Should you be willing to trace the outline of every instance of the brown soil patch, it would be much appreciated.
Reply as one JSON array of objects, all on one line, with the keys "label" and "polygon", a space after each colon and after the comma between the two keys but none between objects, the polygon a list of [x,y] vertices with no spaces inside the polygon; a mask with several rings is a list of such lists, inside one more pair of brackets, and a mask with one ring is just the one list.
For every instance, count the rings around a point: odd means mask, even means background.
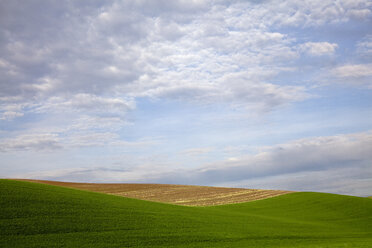
[{"label": "brown soil patch", "polygon": [[47,184],[103,193],[132,198],[180,205],[191,206],[207,206],[246,202],[255,200],[259,200],[289,193],[292,191],[271,190],[249,189],[216,187],[179,185],[163,184],[109,184],[87,183],[76,183],[40,180],[20,179],[16,179],[19,180]]}]

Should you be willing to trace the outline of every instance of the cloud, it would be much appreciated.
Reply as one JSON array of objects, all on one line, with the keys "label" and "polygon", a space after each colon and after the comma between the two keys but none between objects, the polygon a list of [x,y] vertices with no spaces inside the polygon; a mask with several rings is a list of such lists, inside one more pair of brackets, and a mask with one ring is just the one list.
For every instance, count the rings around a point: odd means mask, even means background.
[{"label": "cloud", "polygon": [[24,114],[20,112],[10,111],[5,111],[7,112],[3,112],[0,118],[0,120],[11,120],[17,117],[20,117],[24,115]]},{"label": "cloud", "polygon": [[356,78],[372,76],[372,64],[348,64],[350,65],[345,65],[337,67],[332,70],[332,73],[336,76],[342,78]]},{"label": "cloud", "polygon": [[[25,102],[45,102],[50,105],[54,101],[64,106],[88,97],[96,102],[108,95],[130,96],[134,102],[137,97],[147,96],[163,97],[193,101],[198,100],[226,101],[230,102],[246,100],[248,105],[256,104],[274,108],[273,101],[264,97],[242,97],[235,93],[236,89],[217,79],[223,75],[238,76],[237,71],[244,72],[251,68],[273,77],[283,70],[280,66],[272,67],[273,63],[280,61],[285,63],[297,56],[295,51],[291,49],[288,37],[278,32],[270,32],[260,25],[246,29],[241,29],[235,18],[246,10],[253,11],[250,3],[221,3],[214,6],[204,1],[187,2],[175,1],[171,4],[160,1],[151,2],[146,1],[120,2],[113,1],[102,5],[94,2],[85,7],[78,3],[38,4],[33,5],[25,4],[20,9],[16,3],[3,4],[6,15],[2,26],[6,36],[1,42],[1,55],[0,67],[5,70],[0,85],[3,96],[22,96]],[[247,91],[253,88],[258,94],[265,95],[269,87],[280,106],[288,98],[281,98],[281,91],[287,91],[285,87],[278,86],[274,87],[266,82],[267,77],[258,78],[253,75],[246,75],[236,80],[251,82],[247,86]],[[298,88],[293,94],[303,95],[304,88]],[[248,22],[252,20],[248,15],[242,15],[243,21]],[[258,64],[262,64],[271,68],[268,72]],[[26,23],[24,28],[18,28],[18,22]],[[293,95],[289,97],[289,103],[297,97]],[[228,92],[229,96],[225,96],[220,87]],[[41,8],[48,11],[40,15]],[[51,33],[58,28],[58,34]],[[13,18],[21,15],[21,19]],[[237,31],[232,31],[235,25]]]},{"label": "cloud", "polygon": [[[261,23],[261,25],[269,26],[304,27],[314,27],[332,23],[330,24],[344,23],[351,20],[364,20],[370,17],[371,11],[371,3],[367,0],[352,1],[346,0],[341,1],[323,0],[307,0],[303,1],[291,0],[283,1],[279,4],[273,4],[273,1],[266,1],[261,4],[252,4],[250,11],[247,11],[241,16],[236,17],[236,22],[242,25],[247,23],[247,27]],[[243,10],[246,5],[246,3],[243,1],[236,4]],[[245,17],[247,16],[251,17],[248,19],[252,22],[245,22]]]},{"label": "cloud", "polygon": [[359,87],[363,86],[368,88],[371,89],[372,87],[371,77],[372,75],[372,64],[347,64],[345,65],[337,66],[330,71],[331,80],[339,83],[343,83],[347,85],[355,86]]},{"label": "cloud", "polygon": [[65,130],[53,133],[45,133],[23,134],[18,135],[15,137],[5,138],[0,141],[0,152],[6,153],[16,151],[20,152],[25,151],[51,151],[59,149],[70,149],[86,147],[104,147],[102,146],[111,147],[139,147],[155,145],[159,143],[160,139],[149,138],[133,141],[126,141],[120,138],[119,135],[113,132],[95,132],[91,130],[78,132],[74,128],[73,131]]},{"label": "cloud", "polygon": [[98,116],[93,116],[85,114],[79,114],[73,121],[69,122],[67,126],[64,130],[67,131],[73,131],[79,133],[85,132],[91,130],[101,130],[112,131],[112,132],[120,130],[120,128],[124,127],[124,126],[128,125],[128,122],[124,120],[119,116],[109,116],[111,115],[105,116],[106,115]]},{"label": "cloud", "polygon": [[372,160],[369,149],[372,143],[372,136],[370,132],[364,133],[314,138],[298,140],[285,144],[267,148],[262,152],[254,156],[247,157],[233,163],[228,162],[215,168],[203,168],[202,174],[203,179],[214,178],[221,182],[226,181],[225,185],[231,184],[270,188],[278,188],[296,190],[306,190],[353,194],[366,194],[372,184],[371,180],[367,180],[372,173],[370,165]]},{"label": "cloud", "polygon": [[[276,146],[270,147],[255,155],[251,156],[237,158],[232,161],[227,161],[200,168],[194,171],[188,172],[189,177],[180,176],[179,180],[191,183],[203,182],[211,184],[216,183],[237,181],[277,175],[308,171],[319,171],[336,168],[353,167],[360,167],[367,166],[372,160],[369,149],[372,144],[372,133],[362,133],[360,134],[355,134],[325,137],[303,139]],[[176,177],[173,174],[172,178]]]},{"label": "cloud", "polygon": [[[7,17],[2,24],[5,34],[1,44],[1,52],[3,59],[3,64],[13,68],[13,72],[1,80],[2,93],[9,95],[23,95],[29,97],[41,95],[45,97],[63,92],[83,93],[81,92],[98,94],[111,89],[115,84],[129,82],[138,75],[138,70],[134,66],[136,59],[134,49],[129,49],[125,52],[121,51],[116,44],[98,34],[96,24],[92,23],[95,13],[101,6],[88,5],[83,7],[76,3],[70,5],[65,3],[47,3],[23,4],[20,8],[15,1],[14,3],[3,5]],[[113,73],[105,68],[110,68],[110,63],[113,68],[117,67],[120,73]],[[17,15],[21,18],[12,18]],[[19,23],[25,24],[20,26]]]},{"label": "cloud", "polygon": [[[372,132],[360,133],[301,139],[278,145],[267,147],[262,147],[259,153],[252,155],[238,157],[188,170],[178,168],[173,170],[166,166],[157,165],[153,163],[147,165],[145,164],[120,172],[107,168],[103,171],[98,168],[85,169],[85,173],[79,172],[79,178],[75,178],[75,172],[57,174],[53,171],[43,173],[41,178],[72,180],[87,180],[87,178],[94,178],[100,181],[131,182],[148,182],[207,185],[244,185],[268,188],[275,188],[293,190],[314,190],[340,193],[359,194],[371,188],[372,182],[368,175],[372,175],[371,167],[372,159],[370,152],[372,145]],[[321,185],[313,185],[318,181]],[[354,189],[359,187],[359,191]]]},{"label": "cloud", "polygon": [[304,52],[312,56],[332,55],[335,51],[338,46],[336,43],[320,42],[307,42],[305,43],[300,45],[299,47],[300,51]]},{"label": "cloud", "polygon": [[367,36],[362,39],[362,40],[357,43],[357,51],[360,55],[365,56],[371,56],[372,54],[372,35],[367,35]]},{"label": "cloud", "polygon": [[66,147],[80,147],[103,146],[114,146],[133,147],[137,147],[153,145],[158,143],[160,141],[153,139],[147,139],[136,141],[131,141],[131,142],[123,140],[115,133],[105,132],[87,132],[82,134],[78,133],[75,133],[67,137],[64,141],[66,143]]},{"label": "cloud", "polygon": [[15,137],[17,138],[10,138],[1,140],[0,145],[0,152],[19,151],[30,150],[41,151],[45,151],[58,149],[62,148],[58,135],[54,134],[26,134]]},{"label": "cloud", "polygon": [[181,152],[183,154],[191,156],[198,156],[207,154],[213,151],[215,149],[211,147],[202,147],[200,148],[193,148],[187,149]]},{"label": "cloud", "polygon": [[[335,2],[331,1],[285,1],[278,5],[273,5],[270,0],[259,4],[243,1],[219,1],[214,4],[203,1],[173,1],[171,4],[159,1],[147,1],[91,3],[87,5],[60,3],[50,3],[22,4],[21,8],[16,1],[2,4],[4,15],[1,23],[4,35],[0,45],[2,78],[0,82],[0,96],[21,96],[25,102],[55,101],[66,100],[62,105],[75,104],[70,101],[89,97],[97,102],[108,95],[119,95],[134,102],[142,96],[185,100],[192,101],[225,101],[230,104],[245,106],[258,105],[257,109],[271,109],[290,102],[303,100],[307,89],[275,85],[275,77],[288,69],[299,56],[294,45],[295,39],[278,31],[271,31],[271,27],[280,26],[318,26],[327,23],[343,22],[355,17],[367,19],[370,6],[368,1],[361,0],[356,3],[348,1]],[[338,44],[325,42],[307,42],[300,46],[302,51],[314,56],[333,54]],[[233,82],[223,82],[222,76],[233,78],[245,87],[246,92],[256,91],[258,97],[244,96],[238,93],[243,87]],[[17,112],[6,116],[20,116],[22,112]],[[266,96],[268,89],[275,100]]]},{"label": "cloud", "polygon": [[[224,44],[223,49],[238,49],[245,45],[266,47],[271,44],[275,44],[285,39],[285,35],[277,32],[269,32],[268,27],[278,25],[319,25],[329,22],[343,22],[356,16],[366,18],[371,4],[367,1],[359,1],[355,4],[348,1],[335,2],[331,1],[285,1],[278,5],[274,5],[269,1],[258,4],[242,1],[227,2],[221,1],[213,5],[204,1],[174,1],[170,4],[160,1],[147,1],[92,3],[88,5],[60,3],[24,4],[20,8],[17,2],[1,4],[4,14],[2,25],[5,34],[1,49],[2,57],[0,67],[13,68],[5,79],[15,83],[2,85],[8,94],[35,94],[40,90],[94,93],[110,90],[117,85],[131,84],[141,76],[150,73],[151,61],[146,60],[146,50],[153,45],[165,46],[167,41],[182,37],[188,42],[205,43],[203,45]],[[45,77],[54,83],[44,84]],[[34,89],[28,88],[29,84],[34,85]],[[41,14],[41,9],[48,10]],[[22,22],[24,26],[17,25]],[[59,30],[57,34],[52,31]]]},{"label": "cloud", "polygon": [[69,111],[73,112],[75,111],[87,113],[109,113],[122,115],[126,113],[126,112],[135,108],[135,103],[130,99],[125,99],[117,97],[103,97],[91,94],[82,93],[74,95],[67,97],[52,97],[42,104],[34,109],[35,112],[42,112],[65,111]]},{"label": "cloud", "polygon": [[305,191],[330,192],[339,194],[343,194],[361,196],[371,196],[372,172],[370,168],[366,167],[357,167],[355,168],[351,167],[349,168],[338,168],[320,171],[304,172],[299,172],[288,174],[272,176],[235,182],[224,183],[220,184],[221,186],[226,185],[237,187],[249,188],[290,190]]},{"label": "cloud", "polygon": [[360,19],[362,20],[367,18],[367,17],[371,16],[372,11],[369,9],[350,9],[352,10],[348,10],[346,14],[348,16],[355,19]]},{"label": "cloud", "polygon": [[23,104],[19,104],[15,103],[11,104],[1,104],[0,102],[0,111],[1,115],[0,116],[0,120],[13,120],[14,118],[23,116],[22,109],[24,106]]}]

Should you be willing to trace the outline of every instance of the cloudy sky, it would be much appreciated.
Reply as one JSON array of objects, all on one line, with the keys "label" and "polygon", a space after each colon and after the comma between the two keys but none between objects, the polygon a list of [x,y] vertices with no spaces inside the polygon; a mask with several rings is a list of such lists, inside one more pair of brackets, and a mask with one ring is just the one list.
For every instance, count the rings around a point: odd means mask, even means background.
[{"label": "cloudy sky", "polygon": [[96,1],[0,0],[0,178],[28,178],[88,182],[144,182],[189,184],[329,192],[364,196],[372,193],[372,0],[314,0],[260,1],[218,0],[214,1],[192,0],[165,1],[161,0]]}]

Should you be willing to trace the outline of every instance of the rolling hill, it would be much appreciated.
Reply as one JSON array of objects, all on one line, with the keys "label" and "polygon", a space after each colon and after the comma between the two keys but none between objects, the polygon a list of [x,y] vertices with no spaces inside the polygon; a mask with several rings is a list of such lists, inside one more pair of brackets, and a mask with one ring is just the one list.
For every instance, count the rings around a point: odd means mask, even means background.
[{"label": "rolling hill", "polygon": [[236,188],[214,187],[200,186],[182,185],[160,184],[113,184],[91,183],[77,183],[39,180],[21,179],[24,181],[34,182],[66,187],[97,192],[144,200],[188,206],[207,206],[246,202],[254,200],[259,200],[290,193],[292,191],[271,190],[249,189]]},{"label": "rolling hill", "polygon": [[0,247],[372,247],[372,199],[321,193],[292,193],[257,201],[235,204],[206,207],[190,207],[139,200],[57,186],[28,182],[9,180],[0,180]]}]

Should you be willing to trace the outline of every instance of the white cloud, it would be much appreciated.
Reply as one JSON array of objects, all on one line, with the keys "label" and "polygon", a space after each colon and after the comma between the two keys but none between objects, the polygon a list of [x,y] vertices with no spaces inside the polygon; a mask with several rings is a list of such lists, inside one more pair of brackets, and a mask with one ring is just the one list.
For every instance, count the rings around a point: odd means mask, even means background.
[{"label": "white cloud", "polygon": [[[173,0],[171,4],[160,1],[113,2],[100,5],[93,3],[83,8],[78,2],[70,5],[63,3],[49,3],[42,7],[48,10],[44,15],[39,15],[37,10],[31,13],[29,4],[24,4],[23,8],[18,8],[16,3],[3,4],[6,16],[2,25],[8,34],[2,44],[2,58],[0,68],[12,66],[14,75],[8,75],[2,85],[8,94],[35,94],[47,91],[51,94],[65,92],[98,94],[112,90],[116,86],[131,85],[141,76],[162,70],[149,57],[149,53],[153,53],[152,46],[175,49],[181,51],[186,48],[185,54],[199,54],[208,50],[214,58],[211,62],[219,64],[224,57],[221,53],[240,53],[258,64],[265,60],[282,58],[291,53],[286,35],[278,32],[269,32],[270,26],[281,25],[320,25],[330,22],[344,22],[353,17],[367,18],[371,4],[365,0],[355,2],[345,1],[285,1],[277,4],[267,1],[259,4],[242,1],[209,3],[202,1],[189,2]],[[333,46],[326,47],[324,43],[322,48],[314,48],[315,53],[330,53]],[[25,31],[16,29],[18,21],[26,24]],[[181,42],[170,47],[167,42],[171,40]],[[58,35],[50,35],[50,30],[59,29]],[[203,79],[205,70],[201,70],[197,75]],[[189,64],[183,56],[180,61]],[[163,61],[163,57],[156,57],[155,60]],[[252,66],[245,63],[242,69]],[[38,29],[42,35],[35,35]],[[247,53],[254,50],[257,54]],[[13,16],[23,17],[18,19]]]},{"label": "white cloud", "polygon": [[3,112],[0,118],[0,120],[11,120],[17,117],[20,117],[24,115],[24,114],[20,112],[10,111],[5,111],[7,112]]},{"label": "white cloud", "polygon": [[367,167],[361,168],[360,166],[355,168],[337,168],[326,170],[307,172],[299,172],[288,174],[263,177],[236,182],[232,182],[219,184],[220,186],[224,186],[248,188],[271,189],[307,191],[328,192],[360,196],[371,196],[372,174],[372,170]]},{"label": "white cloud", "polygon": [[75,118],[74,118],[64,130],[67,131],[81,132],[85,132],[91,130],[104,130],[114,132],[119,130],[126,125],[130,124],[129,123],[119,116],[92,116],[85,114],[80,114]]},{"label": "white cloud", "polygon": [[42,151],[58,149],[62,148],[60,142],[60,140],[57,134],[47,134],[26,134],[22,135],[12,138],[4,139],[0,141],[0,151],[3,152],[15,151],[26,150],[31,150]]},{"label": "white cloud", "polygon": [[154,139],[148,138],[135,141],[126,141],[120,138],[119,135],[113,132],[103,132],[83,131],[79,132],[75,129],[71,130],[59,130],[59,132],[51,133],[45,133],[23,134],[17,135],[17,136],[0,140],[0,152],[25,151],[49,151],[59,149],[69,149],[85,147],[104,147],[102,146],[111,147],[141,147],[154,145],[159,143],[160,139]]},{"label": "white cloud", "polygon": [[153,145],[159,142],[158,140],[152,139],[135,141],[131,141],[131,142],[120,139],[119,135],[115,133],[107,132],[86,132],[84,133],[74,133],[70,135],[64,139],[65,146],[70,148],[73,147],[79,147],[102,146],[115,146],[132,147],[136,147]]},{"label": "white cloud", "polygon": [[[285,87],[272,85],[273,79],[298,57],[297,51],[293,46],[294,39],[283,33],[270,31],[272,26],[308,26],[321,25],[331,22],[344,22],[353,17],[366,18],[371,4],[367,1],[360,0],[356,3],[347,1],[286,1],[274,5],[270,0],[259,4],[242,1],[225,2],[220,1],[213,4],[203,1],[174,1],[170,4],[160,1],[111,2],[100,5],[92,3],[83,9],[78,2],[71,5],[63,3],[56,5],[49,3],[43,6],[46,14],[38,16],[38,11],[34,12],[26,11],[31,7],[26,4],[21,8],[9,3],[3,6],[8,14],[2,24],[8,35],[2,42],[0,68],[6,68],[7,75],[1,79],[1,92],[6,95],[22,95],[26,100],[38,96],[37,100],[51,98],[49,102],[61,97],[69,101],[67,94],[82,98],[85,94],[91,98],[95,96],[97,101],[106,94],[118,94],[135,98],[143,96],[165,97],[193,101],[206,99],[216,101],[224,100],[234,104],[243,105],[242,101],[246,101],[246,105],[264,106],[268,109],[275,107],[274,101],[280,104],[304,99],[295,95],[304,95],[305,88],[289,89]],[[308,42],[301,46],[304,51],[315,56],[335,53],[338,44],[323,42]],[[242,98],[238,91],[243,87],[236,88],[219,80],[222,75],[231,77],[241,75],[237,80],[247,86],[246,93],[253,88],[259,96],[255,98],[249,97]],[[26,33],[13,27],[21,21],[27,24]],[[276,100],[272,101],[265,96],[268,87]],[[57,27],[59,31],[58,35],[47,35]],[[44,35],[36,36],[35,30],[39,30]],[[282,98],[282,91],[287,91],[287,96]],[[13,16],[22,16],[19,20]],[[221,92],[221,87],[227,94]]]},{"label": "white cloud", "polygon": [[[318,26],[330,23],[343,23],[353,19],[367,19],[370,15],[371,2],[367,0],[354,1],[344,0],[339,1],[327,0],[306,0],[304,1],[290,0],[278,2],[272,1],[266,1],[260,4],[252,4],[250,10],[245,12],[242,16],[237,16],[235,20],[237,24],[248,27],[261,25],[266,26]],[[241,1],[243,2],[237,4],[242,10],[246,6],[247,2]],[[246,22],[245,18],[249,16],[249,19],[247,18],[250,22]]]},{"label": "white cloud", "polygon": [[357,43],[357,49],[358,53],[362,55],[363,56],[368,57],[372,55],[372,35],[367,35],[367,36],[362,39],[362,40]]},{"label": "white cloud", "polygon": [[[197,1],[193,2],[175,1],[171,4],[162,2],[135,1],[126,3],[114,2],[95,9],[93,5],[83,9],[78,4],[71,6],[60,3],[59,9],[64,13],[78,13],[74,15],[62,15],[60,19],[53,16],[56,6],[49,4],[43,7],[53,10],[42,16],[27,12],[27,5],[22,9],[17,9],[15,5],[10,4],[6,6],[9,13],[18,13],[29,27],[28,32],[22,33],[12,28],[17,19],[9,17],[8,22],[2,23],[12,37],[4,40],[2,66],[13,66],[16,74],[3,79],[3,92],[9,95],[22,95],[28,99],[37,97],[37,101],[45,101],[47,105],[54,101],[61,105],[74,104],[88,96],[97,103],[107,94],[129,95],[133,98],[144,96],[166,97],[185,100],[223,100],[235,102],[235,89],[217,80],[223,75],[236,75],[237,71],[243,72],[251,68],[273,76],[282,71],[281,66],[273,67],[273,63],[280,62],[285,63],[297,56],[295,51],[291,49],[289,40],[285,35],[278,32],[270,32],[260,25],[245,29],[240,28],[235,18],[246,10],[253,11],[250,3],[244,3],[244,8],[233,3],[213,6],[206,2]],[[269,94],[280,95],[286,88],[265,83],[266,77],[257,79],[257,74],[237,80],[250,82],[247,91],[253,86],[259,94],[266,95],[267,88],[279,90]],[[258,104],[270,108],[275,107],[267,97],[247,98],[237,97],[239,102],[245,99],[248,105]],[[47,37],[35,37],[35,31],[38,23],[44,23],[37,29],[46,32],[54,27],[59,27],[59,35]],[[251,17],[243,15],[243,21],[251,22]],[[296,95],[302,95],[303,88],[297,88]],[[228,91],[229,96],[225,97],[221,87]],[[278,104],[286,103],[287,98],[282,98]],[[262,67],[271,67],[267,73]],[[291,95],[289,102],[297,97]],[[64,95],[74,95],[73,99]],[[120,104],[111,102],[116,107]],[[48,22],[53,17],[54,22]],[[72,7],[77,11],[71,12]],[[106,98],[104,105],[108,103]],[[65,103],[60,102],[65,99]]]},{"label": "white cloud", "polygon": [[[236,157],[220,162],[207,165],[194,169],[176,168],[172,169],[168,166],[157,165],[153,163],[140,165],[129,170],[112,169],[90,168],[78,173],[72,172],[55,173],[55,171],[45,172],[38,176],[44,178],[64,180],[80,180],[88,178],[93,178],[102,182],[148,182],[207,185],[227,185],[263,188],[272,188],[294,190],[307,190],[351,194],[365,194],[372,185],[372,179],[370,181],[372,157],[370,151],[372,144],[372,132],[359,133],[322,137],[307,138],[269,147],[262,147],[262,151],[254,155]],[[321,185],[313,185],[317,181]]]},{"label": "white cloud", "polygon": [[360,88],[361,87],[365,88],[372,89],[372,83],[371,79],[372,75],[372,66],[371,62],[366,64],[346,64],[337,66],[333,68],[326,72],[327,73],[323,80],[325,83],[329,84],[330,82],[336,84],[341,84]]},{"label": "white cloud", "polygon": [[181,152],[183,154],[191,156],[198,156],[207,154],[213,151],[215,149],[211,147],[201,147],[199,148],[193,148],[187,149]]},{"label": "white cloud", "polygon": [[[197,183],[202,182],[214,185],[234,186],[241,187],[270,188],[294,190],[304,190],[329,192],[359,195],[365,195],[372,185],[371,175],[372,171],[370,165],[372,162],[372,156],[370,152],[370,147],[372,147],[372,133],[370,132],[352,134],[302,139],[280,145],[276,145],[271,147],[262,148],[262,151],[254,155],[240,157],[236,157],[232,160],[229,159],[224,162],[213,164],[191,171],[185,171],[180,174],[173,173],[172,178],[179,176],[175,180],[183,180],[187,183]],[[165,177],[160,178],[166,181]]]},{"label": "white cloud", "polygon": [[361,20],[365,19],[370,16],[372,12],[371,11],[370,9],[352,9],[347,11],[346,15],[352,18],[359,19],[363,19]]},{"label": "white cloud", "polygon": [[[28,105],[24,103],[18,103],[19,99],[15,98],[11,98],[9,99],[3,99],[3,101],[0,100],[0,120],[5,120],[9,121],[14,119],[18,117],[24,116],[23,109]],[[11,103],[8,102],[10,101]]]},{"label": "white cloud", "polygon": [[320,42],[307,42],[305,43],[300,45],[299,47],[300,51],[301,51],[313,56],[330,55],[334,54],[335,50],[339,47],[338,46],[336,43]]},{"label": "white cloud", "polygon": [[135,108],[135,103],[132,101],[134,100],[111,97],[103,97],[91,94],[81,93],[68,97],[53,97],[49,98],[47,102],[44,103],[35,110],[39,112],[50,111],[59,111],[62,109],[66,109],[70,111],[83,111],[86,113],[87,111],[96,112],[117,113],[121,113],[123,114],[130,110]]},{"label": "white cloud", "polygon": [[367,77],[372,76],[372,64],[347,64],[349,65],[345,65],[339,66],[333,69],[332,72],[336,77],[345,78],[354,78]]}]

